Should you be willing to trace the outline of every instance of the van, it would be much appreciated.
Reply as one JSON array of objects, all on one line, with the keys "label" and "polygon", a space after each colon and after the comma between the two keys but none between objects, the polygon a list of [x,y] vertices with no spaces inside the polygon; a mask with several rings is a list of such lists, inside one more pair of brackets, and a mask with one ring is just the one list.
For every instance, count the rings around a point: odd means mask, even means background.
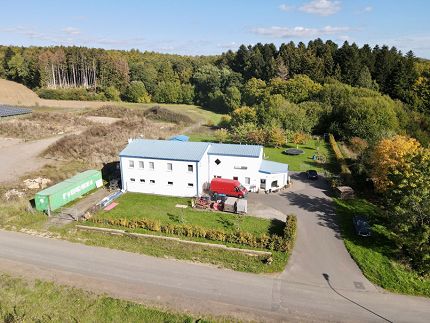
[{"label": "van", "polygon": [[242,186],[238,180],[234,180],[219,178],[213,178],[210,184],[210,190],[212,193],[223,194],[230,196],[241,198],[245,197],[247,195],[248,191],[244,186]]}]

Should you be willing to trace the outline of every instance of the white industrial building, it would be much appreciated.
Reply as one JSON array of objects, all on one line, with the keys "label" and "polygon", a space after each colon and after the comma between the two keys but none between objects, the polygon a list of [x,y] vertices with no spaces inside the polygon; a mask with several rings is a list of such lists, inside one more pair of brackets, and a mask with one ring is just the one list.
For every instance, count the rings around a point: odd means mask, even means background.
[{"label": "white industrial building", "polygon": [[263,147],[255,145],[245,145],[192,142],[176,140],[158,140],[136,139],[130,141],[126,148],[120,154],[121,175],[124,191],[176,196],[199,196],[206,192],[212,178],[218,177],[239,180],[241,184],[251,191],[256,191],[261,189],[266,191],[285,186],[288,181],[288,165],[269,161],[263,159]]}]

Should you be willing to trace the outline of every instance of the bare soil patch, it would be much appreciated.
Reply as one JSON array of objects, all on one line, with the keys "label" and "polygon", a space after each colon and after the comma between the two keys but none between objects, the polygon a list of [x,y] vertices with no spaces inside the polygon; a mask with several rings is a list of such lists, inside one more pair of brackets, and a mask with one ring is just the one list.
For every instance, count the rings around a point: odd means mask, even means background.
[{"label": "bare soil patch", "polygon": [[107,117],[97,116],[89,116],[85,118],[90,121],[95,123],[108,124],[112,124],[122,119],[118,118]]},{"label": "bare soil patch", "polygon": [[95,164],[106,163],[118,160],[118,154],[127,144],[129,138],[143,138],[154,139],[165,138],[177,132],[178,125],[152,122],[144,118],[138,118],[126,118],[111,124],[103,124],[93,125],[82,133],[65,136],[57,142],[49,147],[43,154],[44,157],[60,160],[71,160]]},{"label": "bare soil patch", "polygon": [[[10,141],[7,139],[0,138],[0,183],[12,182],[18,180],[24,173],[34,171],[50,162],[49,160],[39,157],[39,154],[47,148],[51,144],[58,140],[61,137],[52,137],[50,138],[27,142],[14,142],[14,144],[10,145]],[[2,144],[5,140],[9,144]]]},{"label": "bare soil patch", "polygon": [[0,136],[6,137],[21,138],[27,140],[46,138],[46,137],[60,135],[72,132],[80,131],[93,124],[91,121],[80,115],[69,113],[47,112],[33,112],[32,114],[24,116],[12,118],[8,118],[0,121]]}]

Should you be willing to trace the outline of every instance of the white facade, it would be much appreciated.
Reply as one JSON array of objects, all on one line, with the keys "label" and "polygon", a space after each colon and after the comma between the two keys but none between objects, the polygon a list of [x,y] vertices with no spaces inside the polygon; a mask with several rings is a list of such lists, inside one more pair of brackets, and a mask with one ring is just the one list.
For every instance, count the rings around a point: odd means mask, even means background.
[{"label": "white facade", "polygon": [[186,197],[199,196],[206,192],[212,179],[216,177],[231,179],[236,179],[249,190],[255,191],[259,189],[268,190],[285,186],[288,181],[288,165],[270,162],[263,160],[263,148],[258,146],[210,144],[181,142],[174,143],[162,140],[152,141],[140,139],[130,143],[120,154],[121,176],[124,190],[133,192]]}]

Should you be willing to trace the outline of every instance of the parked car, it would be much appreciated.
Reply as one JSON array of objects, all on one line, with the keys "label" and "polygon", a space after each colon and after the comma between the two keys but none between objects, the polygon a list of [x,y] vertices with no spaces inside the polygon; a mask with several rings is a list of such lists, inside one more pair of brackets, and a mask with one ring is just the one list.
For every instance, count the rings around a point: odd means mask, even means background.
[{"label": "parked car", "polygon": [[220,194],[224,194],[228,196],[236,197],[241,198],[245,197],[247,195],[248,191],[244,186],[242,186],[238,180],[234,180],[221,178],[213,178],[210,184],[210,191],[213,193]]},{"label": "parked car", "polygon": [[318,174],[316,170],[308,170],[306,173],[308,179],[314,180],[318,179]]},{"label": "parked car", "polygon": [[371,229],[367,219],[362,216],[357,215],[353,217],[353,223],[356,234],[363,237],[367,237],[371,236]]}]

